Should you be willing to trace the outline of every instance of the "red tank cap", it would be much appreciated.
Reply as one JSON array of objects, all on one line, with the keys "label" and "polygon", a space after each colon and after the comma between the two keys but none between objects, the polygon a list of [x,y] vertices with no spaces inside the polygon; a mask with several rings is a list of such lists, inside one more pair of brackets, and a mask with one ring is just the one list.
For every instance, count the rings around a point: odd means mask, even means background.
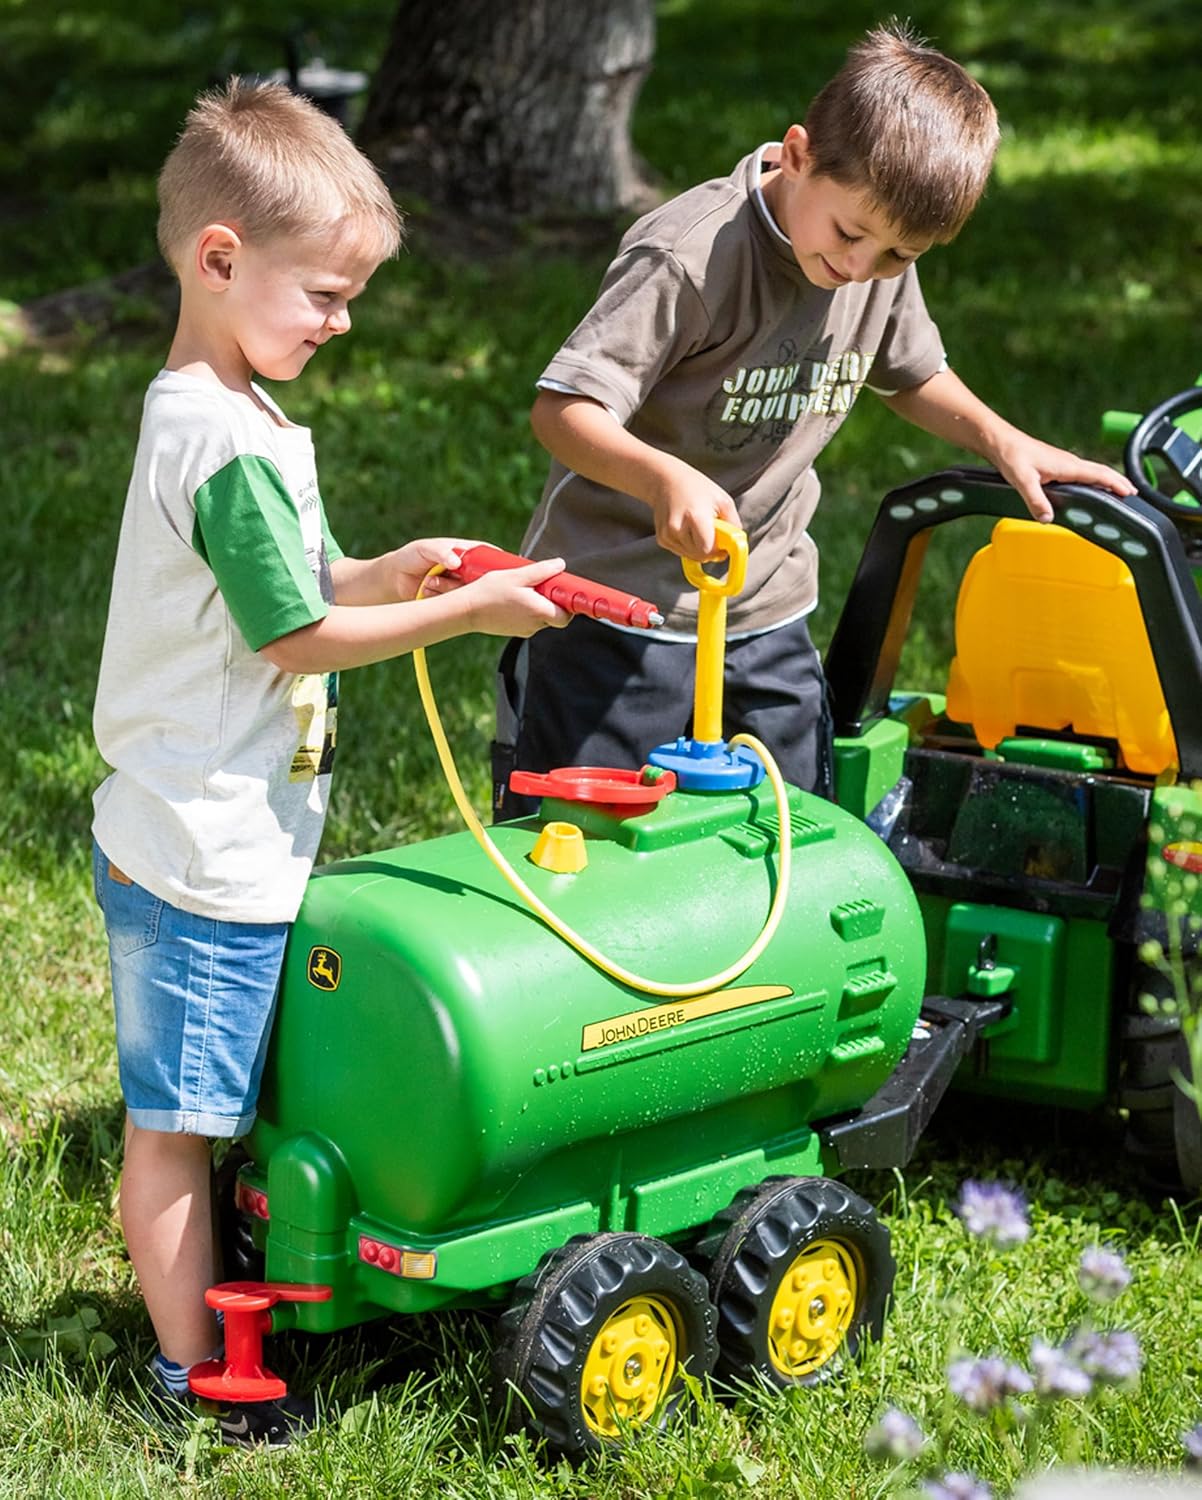
[{"label": "red tank cap", "polygon": [[588,766],[573,766],[554,769],[544,774],[518,770],[511,773],[509,783],[511,790],[516,793],[612,807],[624,817],[648,810],[676,788],[676,774],[647,765],[639,770]]}]

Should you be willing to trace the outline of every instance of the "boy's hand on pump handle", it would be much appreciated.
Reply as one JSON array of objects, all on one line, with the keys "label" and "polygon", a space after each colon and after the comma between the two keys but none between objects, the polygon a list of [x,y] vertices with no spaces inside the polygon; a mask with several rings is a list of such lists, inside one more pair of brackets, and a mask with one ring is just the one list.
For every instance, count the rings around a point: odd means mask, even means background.
[{"label": "boy's hand on pump handle", "polygon": [[651,502],[657,540],[660,546],[679,557],[701,562],[713,556],[715,551],[715,519],[724,520],[741,530],[741,522],[733,500],[721,487],[691,466],[681,462],[679,474],[673,473]]}]

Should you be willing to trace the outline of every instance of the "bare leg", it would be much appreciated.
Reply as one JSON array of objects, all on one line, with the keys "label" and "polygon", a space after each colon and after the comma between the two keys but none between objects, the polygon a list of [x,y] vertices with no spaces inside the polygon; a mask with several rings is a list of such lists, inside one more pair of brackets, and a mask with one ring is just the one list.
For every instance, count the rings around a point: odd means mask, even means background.
[{"label": "bare leg", "polygon": [[216,1279],[211,1192],[211,1154],[208,1140],[202,1137],[140,1129],[127,1120],[120,1202],[122,1224],[129,1253],[164,1357],[185,1367],[211,1356],[219,1341],[213,1312],[204,1303],[204,1292]]}]

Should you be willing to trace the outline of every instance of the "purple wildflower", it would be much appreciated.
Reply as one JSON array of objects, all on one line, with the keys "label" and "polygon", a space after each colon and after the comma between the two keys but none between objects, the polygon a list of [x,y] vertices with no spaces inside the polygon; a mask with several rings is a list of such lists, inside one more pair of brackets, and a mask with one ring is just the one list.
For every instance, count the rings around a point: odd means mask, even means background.
[{"label": "purple wildflower", "polygon": [[902,1462],[918,1457],[925,1445],[925,1436],[913,1418],[896,1407],[888,1407],[864,1438],[864,1447],[869,1457],[880,1460]]},{"label": "purple wildflower", "polygon": [[923,1485],[923,1492],[933,1500],[991,1500],[993,1492],[990,1486],[967,1472],[947,1472],[941,1479],[925,1481]]},{"label": "purple wildflower", "polygon": [[1021,1193],[1002,1184],[965,1180],[955,1210],[971,1234],[988,1240],[999,1248],[1004,1249],[1024,1242],[1030,1235],[1026,1201]]},{"label": "purple wildflower", "polygon": [[1182,1434],[1181,1440],[1186,1452],[1186,1467],[1195,1470],[1202,1468],[1202,1422],[1198,1422],[1193,1428]]},{"label": "purple wildflower", "polygon": [[948,1382],[953,1393],[973,1411],[984,1412],[1003,1404],[1010,1396],[1030,1392],[1033,1388],[1032,1378],[1020,1367],[995,1356],[978,1360],[966,1359],[956,1361],[948,1368]]},{"label": "purple wildflower", "polygon": [[1090,1332],[1079,1336],[1074,1342],[1074,1352],[1081,1368],[1101,1384],[1118,1384],[1138,1378],[1142,1363],[1142,1355],[1136,1335],[1128,1331],[1115,1330],[1108,1332]]},{"label": "purple wildflower", "polygon": [[1077,1399],[1089,1395],[1092,1388],[1092,1377],[1080,1365],[1069,1348],[1065,1346],[1053,1347],[1036,1338],[1031,1345],[1031,1359],[1037,1395],[1050,1399]]},{"label": "purple wildflower", "polygon": [[1120,1253],[1095,1245],[1082,1253],[1078,1270],[1078,1281],[1082,1291],[1092,1300],[1098,1303],[1106,1303],[1114,1300],[1131,1282],[1132,1274]]}]

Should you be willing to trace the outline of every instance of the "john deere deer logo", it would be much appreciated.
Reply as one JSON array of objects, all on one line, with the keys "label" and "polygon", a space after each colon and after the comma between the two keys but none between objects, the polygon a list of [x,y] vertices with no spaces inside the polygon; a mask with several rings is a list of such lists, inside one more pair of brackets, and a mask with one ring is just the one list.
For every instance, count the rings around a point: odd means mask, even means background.
[{"label": "john deere deer logo", "polygon": [[308,977],[311,984],[324,991],[333,991],[338,987],[341,973],[341,959],[339,954],[330,948],[318,946],[311,949],[308,960]]}]

